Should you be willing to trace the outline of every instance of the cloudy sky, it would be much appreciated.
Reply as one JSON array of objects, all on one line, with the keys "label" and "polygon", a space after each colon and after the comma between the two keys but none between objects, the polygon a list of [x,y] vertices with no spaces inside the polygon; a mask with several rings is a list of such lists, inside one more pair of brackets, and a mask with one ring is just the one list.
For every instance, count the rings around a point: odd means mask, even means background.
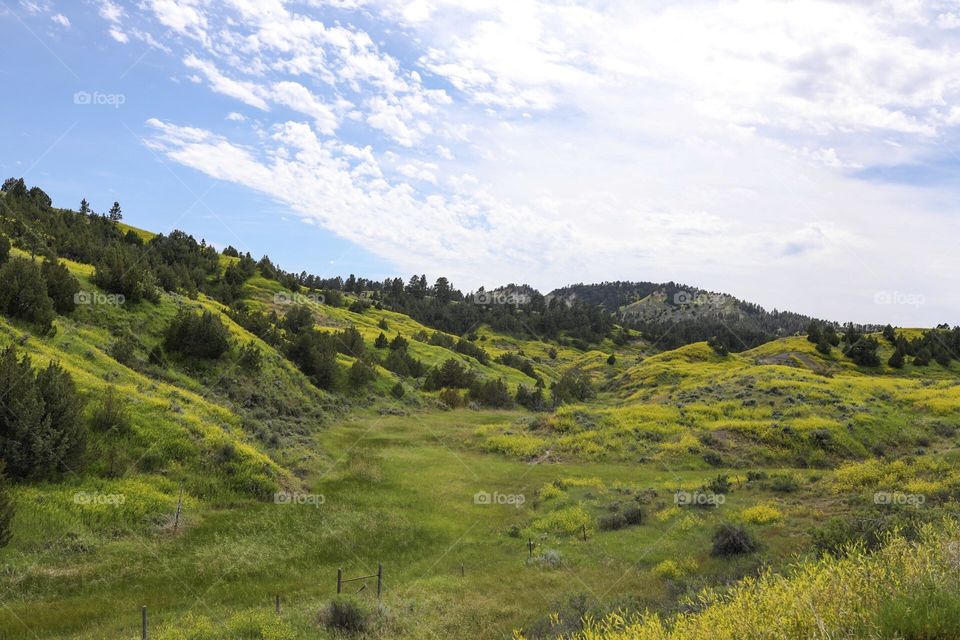
[{"label": "cloudy sky", "polygon": [[4,87],[0,170],[46,188],[59,206],[75,206],[85,195],[99,211],[120,200],[128,222],[159,231],[182,228],[213,243],[269,255],[285,269],[330,275],[447,275],[462,289],[524,281],[544,290],[582,280],[672,280],[730,293],[762,304],[837,319],[917,325],[960,321],[960,179],[960,1],[764,2],[445,0],[0,0],[0,80]]}]

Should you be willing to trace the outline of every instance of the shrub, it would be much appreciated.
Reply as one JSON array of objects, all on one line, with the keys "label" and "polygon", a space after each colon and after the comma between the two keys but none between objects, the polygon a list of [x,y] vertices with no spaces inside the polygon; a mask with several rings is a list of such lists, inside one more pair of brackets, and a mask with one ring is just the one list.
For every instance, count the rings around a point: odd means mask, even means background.
[{"label": "shrub", "polygon": [[217,359],[229,349],[229,333],[219,317],[208,311],[197,313],[181,310],[168,327],[164,335],[164,347],[167,351],[178,352],[185,355],[201,358]]},{"label": "shrub", "polygon": [[6,262],[9,257],[10,249],[11,248],[10,243],[6,236],[0,235],[0,265]]},{"label": "shrub", "polygon": [[731,523],[722,523],[713,531],[711,555],[720,557],[751,553],[759,549],[759,544],[745,528]]},{"label": "shrub", "polygon": [[639,505],[630,505],[624,509],[623,514],[628,525],[638,525],[642,524],[644,517],[644,513],[642,509]]},{"label": "shrub", "polygon": [[125,404],[115,387],[111,385],[106,388],[99,400],[94,406],[90,418],[90,426],[92,430],[103,433],[111,431],[120,434],[128,432],[131,427],[130,417]]},{"label": "shrub", "polygon": [[41,271],[47,287],[47,293],[51,300],[56,313],[65,314],[72,312],[76,305],[75,296],[80,290],[79,282],[62,263],[47,259],[42,263]]},{"label": "shrub", "polygon": [[6,262],[0,269],[0,312],[10,317],[21,319],[33,324],[45,332],[51,330],[54,317],[54,308],[40,270],[33,261],[19,258],[15,258]]},{"label": "shrub", "polygon": [[399,400],[405,395],[405,389],[402,382],[399,381],[391,387],[390,392],[393,397]]},{"label": "shrub", "polygon": [[450,408],[457,408],[465,406],[466,402],[462,394],[455,389],[444,388],[439,392],[439,400]]},{"label": "shrub", "polygon": [[370,623],[371,614],[367,607],[356,599],[344,596],[339,596],[331,600],[321,614],[321,620],[324,626],[329,630],[351,633],[361,633],[367,630]]},{"label": "shrub", "polygon": [[619,512],[613,512],[615,513],[605,514],[599,517],[597,522],[599,530],[604,531],[618,530],[627,526],[627,521],[623,514]]},{"label": "shrub", "polygon": [[132,334],[125,332],[109,347],[109,355],[122,364],[129,366],[134,365],[137,345],[137,341]]},{"label": "shrub", "polygon": [[34,373],[29,357],[18,358],[15,347],[10,346],[0,354],[0,423],[0,459],[6,460],[7,472],[14,478],[47,478],[58,472],[69,470],[76,471],[86,442],[85,432],[80,421],[82,402],[71,377],[58,363],[52,362],[45,368]]},{"label": "shrub", "polygon": [[743,510],[740,517],[746,522],[753,524],[770,524],[782,520],[782,513],[776,508],[771,505],[763,504],[758,504]]},{"label": "shrub", "polygon": [[249,372],[256,373],[261,370],[263,357],[261,349],[254,342],[250,341],[241,346],[239,352],[238,363],[240,367]]},{"label": "shrub", "polygon": [[358,357],[351,366],[348,373],[348,379],[351,385],[359,388],[376,379],[376,374],[371,365]]},{"label": "shrub", "polygon": [[102,288],[113,293],[122,294],[128,302],[134,303],[143,300],[154,302],[159,301],[156,277],[138,251],[129,245],[110,247],[104,254],[96,267],[92,281]]},{"label": "shrub", "polygon": [[775,492],[782,493],[789,493],[797,491],[800,487],[799,481],[795,476],[788,474],[774,474],[770,480],[770,489]]}]

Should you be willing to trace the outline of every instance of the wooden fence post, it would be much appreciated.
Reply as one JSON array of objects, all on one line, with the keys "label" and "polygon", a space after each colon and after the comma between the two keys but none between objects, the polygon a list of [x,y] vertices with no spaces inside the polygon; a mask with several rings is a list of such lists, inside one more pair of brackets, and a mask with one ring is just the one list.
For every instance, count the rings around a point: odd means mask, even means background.
[{"label": "wooden fence post", "polygon": [[280,595],[276,595],[275,598],[275,611],[277,615],[280,615],[281,611],[281,604]]},{"label": "wooden fence post", "polygon": [[382,563],[378,563],[377,584],[377,596],[378,600],[380,599],[382,586],[382,574],[383,570]]},{"label": "wooden fence post", "polygon": [[342,588],[342,568],[338,568],[337,575],[337,595],[341,594]]},{"label": "wooden fence post", "polygon": [[148,628],[147,607],[144,605],[141,610],[142,617],[141,634],[141,640],[148,640]]}]

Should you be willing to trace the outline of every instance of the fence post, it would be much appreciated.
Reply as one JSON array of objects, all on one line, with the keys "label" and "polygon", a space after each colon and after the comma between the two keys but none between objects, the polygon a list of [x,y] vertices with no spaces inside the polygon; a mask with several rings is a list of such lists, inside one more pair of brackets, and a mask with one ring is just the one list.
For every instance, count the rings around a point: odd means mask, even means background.
[{"label": "fence post", "polygon": [[342,588],[342,568],[338,568],[337,573],[337,595],[341,594]]},{"label": "fence post", "polygon": [[379,600],[381,595],[382,581],[382,574],[383,570],[382,563],[378,563],[377,584],[377,597]]},{"label": "fence post", "polygon": [[147,607],[144,605],[141,610],[142,617],[141,634],[141,640],[148,640],[148,628]]},{"label": "fence post", "polygon": [[528,539],[528,557],[532,559],[532,553],[534,546],[532,539]]},{"label": "fence post", "polygon": [[176,509],[174,527],[174,533],[177,533],[178,530],[180,517],[182,509],[182,504],[183,490],[182,486],[181,486]]},{"label": "fence post", "polygon": [[280,595],[276,595],[275,598],[275,610],[277,615],[280,615],[281,611],[281,604]]}]

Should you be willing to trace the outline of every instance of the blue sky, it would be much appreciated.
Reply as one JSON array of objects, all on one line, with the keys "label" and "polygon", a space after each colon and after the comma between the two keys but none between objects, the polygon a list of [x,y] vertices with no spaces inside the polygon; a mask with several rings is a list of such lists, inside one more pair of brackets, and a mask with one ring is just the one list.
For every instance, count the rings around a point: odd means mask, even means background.
[{"label": "blue sky", "polygon": [[544,291],[567,283],[622,279],[685,282],[777,307],[843,320],[919,325],[960,321],[957,190],[960,77],[960,2],[923,2],[679,2],[478,0],[467,4],[440,0],[76,0],[0,0],[0,80],[5,88],[0,171],[42,186],[59,206],[76,206],[84,196],[100,211],[119,199],[129,223],[164,232],[178,227],[214,243],[267,254],[287,269],[329,275],[447,275],[461,288],[526,281]]}]

